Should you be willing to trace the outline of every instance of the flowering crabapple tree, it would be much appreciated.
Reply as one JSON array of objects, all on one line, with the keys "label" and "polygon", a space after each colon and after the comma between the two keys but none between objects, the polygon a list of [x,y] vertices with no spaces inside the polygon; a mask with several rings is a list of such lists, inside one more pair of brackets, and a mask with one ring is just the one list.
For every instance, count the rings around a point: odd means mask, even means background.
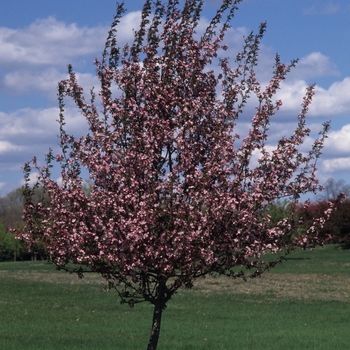
[{"label": "flowering crabapple tree", "polygon": [[[131,305],[145,301],[155,305],[148,349],[156,349],[160,330],[162,311],[180,287],[191,287],[196,279],[213,273],[233,278],[257,277],[280,261],[285,253],[297,246],[306,247],[321,243],[316,234],[332,208],[327,208],[324,217],[315,220],[305,236],[287,244],[283,237],[296,230],[303,219],[294,215],[300,196],[320,189],[314,173],[329,125],[325,125],[308,153],[301,152],[300,147],[310,134],[305,118],[314,93],[313,84],[307,88],[292,136],[280,138],[273,151],[267,151],[268,127],[271,119],[283,103],[274,97],[286,75],[296,63],[283,64],[277,55],[270,83],[264,87],[256,80],[259,46],[267,24],[262,23],[257,34],[252,33],[245,38],[242,50],[236,57],[236,68],[231,68],[229,58],[221,57],[227,49],[224,39],[240,0],[224,0],[203,33],[196,33],[202,12],[203,0],[187,0],[181,5],[178,0],[168,2],[145,0],[139,29],[134,32],[134,42],[121,48],[117,44],[117,29],[124,12],[124,4],[119,4],[101,59],[95,61],[97,76],[100,82],[98,97],[93,90],[87,100],[70,65],[68,78],[59,83],[59,118],[61,154],[55,155],[49,150],[45,166],[40,166],[35,158],[25,165],[24,216],[26,227],[21,237],[30,245],[37,240],[43,240],[51,260],[58,267],[82,276],[86,271],[100,273],[118,293],[122,301]],[[65,101],[67,97],[72,98],[89,126],[87,136],[77,137],[68,134],[65,127]],[[289,215],[272,226],[265,208],[280,198],[287,198],[292,202]],[[251,96],[257,101],[250,129],[242,139],[236,132],[236,126]],[[36,187],[42,188],[50,201],[50,206],[31,200]],[[52,168],[57,161],[60,165],[62,182],[58,183],[52,179]],[[84,192],[83,170],[89,173],[91,184],[88,193]],[[39,172],[37,183],[33,187],[29,180],[32,169]],[[279,253],[273,261],[264,261],[263,256],[265,252]],[[96,97],[102,102],[102,111],[96,101]]]}]

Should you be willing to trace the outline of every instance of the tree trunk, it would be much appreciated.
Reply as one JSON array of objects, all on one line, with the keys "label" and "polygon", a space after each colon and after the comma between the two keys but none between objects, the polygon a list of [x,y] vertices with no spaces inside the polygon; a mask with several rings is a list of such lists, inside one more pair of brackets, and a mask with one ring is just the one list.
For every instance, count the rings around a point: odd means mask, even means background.
[{"label": "tree trunk", "polygon": [[160,302],[156,302],[154,305],[154,312],[153,316],[152,329],[148,345],[147,350],[156,350],[160,332],[161,321],[162,313],[164,307],[164,303]]}]

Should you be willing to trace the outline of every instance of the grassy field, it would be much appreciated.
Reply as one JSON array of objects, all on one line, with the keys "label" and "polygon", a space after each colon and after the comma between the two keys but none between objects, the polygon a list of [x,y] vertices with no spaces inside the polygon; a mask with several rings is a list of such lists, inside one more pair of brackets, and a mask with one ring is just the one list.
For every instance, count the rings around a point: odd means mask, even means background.
[{"label": "grassy field", "polygon": [[[261,278],[247,281],[210,278],[199,280],[192,290],[181,290],[169,304],[164,313],[158,349],[251,349],[255,350],[294,349],[348,349],[350,345],[350,251],[339,250],[337,246],[330,245],[322,249],[293,253],[288,260]],[[103,279],[90,275],[80,281],[76,276],[56,271],[51,265],[41,262],[19,262],[15,263],[0,263],[0,349],[126,349],[146,349],[152,314],[152,306],[145,304],[136,305],[134,309],[119,304],[116,292],[105,292]]]}]

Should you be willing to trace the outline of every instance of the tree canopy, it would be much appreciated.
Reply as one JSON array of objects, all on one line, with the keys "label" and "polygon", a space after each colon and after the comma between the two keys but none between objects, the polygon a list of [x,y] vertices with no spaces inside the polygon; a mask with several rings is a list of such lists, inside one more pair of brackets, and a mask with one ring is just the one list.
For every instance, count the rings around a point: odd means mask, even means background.
[{"label": "tree canopy", "polygon": [[[59,267],[80,274],[89,271],[100,273],[118,292],[123,302],[133,305],[144,300],[155,306],[149,349],[155,349],[159,334],[162,309],[181,286],[190,287],[197,278],[214,273],[231,277],[259,276],[281,260],[279,254],[274,261],[264,261],[263,254],[297,246],[307,247],[320,243],[317,233],[332,209],[327,207],[323,217],[313,221],[306,235],[288,243],[283,237],[296,230],[302,223],[294,214],[301,195],[319,190],[319,185],[315,175],[316,165],[330,124],[326,123],[308,153],[303,153],[299,148],[311,133],[306,124],[306,115],[314,93],[314,85],[307,87],[295,128],[291,135],[281,138],[272,152],[266,148],[270,120],[283,104],[274,98],[287,74],[297,63],[283,64],[277,54],[270,82],[264,87],[257,81],[256,72],[260,42],[266,29],[266,23],[262,23],[257,34],[252,33],[245,38],[242,51],[236,56],[235,67],[231,67],[232,60],[223,56],[228,46],[224,39],[240,1],[224,0],[203,33],[197,33],[204,1],[188,0],[181,5],[175,0],[166,2],[146,0],[144,4],[140,26],[135,32],[134,41],[121,49],[117,44],[117,30],[124,12],[124,4],[119,4],[101,59],[94,62],[100,83],[98,95],[92,90],[88,101],[70,65],[68,78],[59,83],[60,154],[48,153],[46,166],[40,166],[35,158],[26,164],[25,216],[26,228],[22,237],[29,244],[38,239],[44,241],[51,260]],[[89,134],[79,137],[70,136],[65,129],[65,98],[72,98],[89,125]],[[242,137],[236,133],[236,126],[251,96],[258,101],[248,134]],[[291,202],[288,216],[272,224],[266,208],[277,199],[289,198]],[[42,187],[50,200],[49,207],[31,199],[37,185]],[[51,172],[55,162],[61,165],[61,184],[52,179]],[[87,195],[82,176],[82,168],[89,173],[91,184]],[[29,175],[33,168],[39,172],[38,183],[32,188]],[[104,109],[100,112],[95,101],[98,96]],[[255,165],[254,157],[257,151],[260,155]],[[119,93],[115,96],[111,91],[117,87]]]}]

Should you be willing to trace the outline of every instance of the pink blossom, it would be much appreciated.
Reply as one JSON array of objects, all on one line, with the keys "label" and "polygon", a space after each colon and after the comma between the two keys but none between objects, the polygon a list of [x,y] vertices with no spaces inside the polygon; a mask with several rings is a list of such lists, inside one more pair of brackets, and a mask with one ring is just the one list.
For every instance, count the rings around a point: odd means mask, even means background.
[{"label": "pink blossom", "polygon": [[[276,58],[273,75],[265,88],[257,80],[255,71],[260,43],[267,23],[261,25],[258,34],[246,37],[244,50],[237,56],[237,68],[231,68],[228,59],[217,60],[218,50],[228,48],[222,43],[238,1],[224,1],[224,5],[214,17],[201,39],[194,35],[197,24],[196,6],[187,9],[190,13],[188,18],[181,18],[188,12],[177,9],[177,3],[170,2],[166,11],[156,2],[156,13],[144,12],[144,19],[133,43],[123,48],[117,46],[115,31],[123,11],[120,5],[101,60],[95,61],[100,87],[97,95],[87,101],[70,65],[69,78],[59,83],[60,133],[61,154],[54,156],[49,152],[45,166],[41,167],[35,158],[25,165],[25,228],[21,237],[30,245],[37,240],[43,240],[54,264],[70,270],[72,262],[99,273],[117,290],[122,299],[131,305],[146,300],[162,308],[181,286],[191,286],[197,278],[213,273],[234,277],[259,276],[280,261],[265,262],[263,254],[297,246],[307,247],[322,243],[316,234],[335,207],[331,206],[324,213],[325,218],[316,219],[304,237],[299,236],[289,245],[283,235],[296,233],[303,221],[295,215],[300,195],[317,191],[320,187],[315,176],[316,166],[329,127],[328,122],[306,155],[300,148],[311,132],[306,126],[306,115],[314,93],[314,84],[307,88],[292,135],[280,138],[274,151],[267,151],[268,127],[283,102],[274,98],[283,81],[296,62],[286,65]],[[72,98],[89,125],[89,135],[77,138],[66,133],[64,100]],[[280,198],[289,198],[291,202],[290,216],[271,226],[271,218],[266,212],[266,208]],[[237,135],[236,126],[251,95],[259,101],[247,135]],[[44,188],[50,203],[31,201],[35,190],[30,185],[31,168],[39,173],[38,185]],[[61,168],[62,187],[52,180],[50,170],[55,160]],[[88,171],[92,186],[87,190],[83,188],[82,170]],[[101,114],[94,98],[99,98],[103,108]],[[113,97],[114,86],[118,87],[121,93]],[[211,68],[213,64],[219,65],[220,74]],[[253,161],[258,151],[260,156],[255,166]],[[81,274],[74,266],[72,271]]]}]

